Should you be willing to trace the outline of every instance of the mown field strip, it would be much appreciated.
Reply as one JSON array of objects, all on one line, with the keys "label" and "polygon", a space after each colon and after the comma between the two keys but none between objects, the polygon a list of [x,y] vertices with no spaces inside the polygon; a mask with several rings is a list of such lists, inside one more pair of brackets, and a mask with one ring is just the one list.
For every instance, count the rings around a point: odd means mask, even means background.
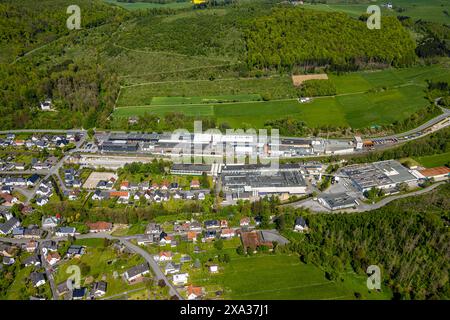
[{"label": "mown field strip", "polygon": [[236,63],[230,63],[228,64],[213,65],[207,66],[203,66],[188,68],[171,71],[166,71],[149,73],[145,73],[137,75],[128,75],[120,76],[117,78],[137,78],[154,75],[170,74],[175,73],[180,73],[190,71],[205,69],[210,69],[224,67],[233,66],[238,64]]},{"label": "mown field strip", "polygon": [[185,57],[195,59],[203,60],[218,61],[227,62],[231,62],[231,60],[219,58],[215,58],[203,56],[193,56],[174,52],[166,51],[157,51],[143,50],[130,48],[114,43],[112,44],[117,47],[122,49],[139,53],[154,54],[161,54],[174,56]]},{"label": "mown field strip", "polygon": [[202,103],[198,103],[192,104],[188,103],[182,104],[154,104],[135,106],[128,106],[118,107],[115,109],[143,108],[162,107],[170,107],[191,106],[216,106],[225,105],[242,104],[269,103],[274,102],[291,101],[295,101],[298,99],[294,98],[289,98],[291,99],[279,99],[267,101],[246,101],[226,102],[222,102]]},{"label": "mown field strip", "polygon": [[264,80],[266,80],[274,78],[279,78],[279,76],[271,76],[267,77],[259,78],[254,77],[244,78],[228,78],[209,80],[210,79],[205,79],[183,80],[175,80],[161,81],[147,82],[135,84],[127,85],[122,85],[121,88],[129,88],[134,87],[151,85],[160,84],[181,83],[211,82],[240,81]]}]

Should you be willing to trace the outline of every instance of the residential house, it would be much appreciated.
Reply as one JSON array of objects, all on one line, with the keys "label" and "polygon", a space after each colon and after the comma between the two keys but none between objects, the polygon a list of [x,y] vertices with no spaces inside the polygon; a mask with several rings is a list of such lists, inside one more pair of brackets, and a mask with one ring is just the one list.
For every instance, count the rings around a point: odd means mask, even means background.
[{"label": "residential house", "polygon": [[133,282],[137,280],[150,273],[149,267],[148,267],[147,263],[142,263],[144,264],[141,264],[131,268],[124,273],[124,278],[129,282]]},{"label": "residential house", "polygon": [[189,229],[192,231],[202,231],[202,226],[199,222],[195,221],[194,221],[190,223]]},{"label": "residential house", "polygon": [[12,232],[12,230],[20,225],[20,221],[17,218],[13,217],[1,224],[0,225],[0,234],[3,235],[7,235]]},{"label": "residential house", "polygon": [[41,260],[39,255],[35,254],[27,258],[23,261],[23,265],[26,267],[30,266],[34,266],[36,267],[41,265]]},{"label": "residential house", "polygon": [[152,234],[147,234],[137,239],[137,244],[140,246],[144,245],[144,246],[149,244],[153,244],[157,242],[159,237]]},{"label": "residential house", "polygon": [[44,217],[42,223],[42,228],[46,230],[50,230],[56,228],[61,220],[56,217],[52,216],[48,216],[50,217]]},{"label": "residential house", "polygon": [[148,234],[160,234],[162,229],[161,230],[161,226],[159,224],[152,222],[150,222],[145,229],[145,233]]},{"label": "residential house", "polygon": [[56,230],[55,235],[58,237],[75,236],[76,232],[76,228],[72,227],[60,227]]},{"label": "residential house", "polygon": [[218,273],[218,265],[210,265],[209,268],[210,273]]},{"label": "residential house", "polygon": [[68,194],[68,199],[71,201],[73,201],[77,200],[80,194],[80,191],[78,190],[70,190]]},{"label": "residential house", "polygon": [[192,259],[191,258],[189,255],[182,255],[180,259],[180,263],[183,263],[181,264],[191,262]]},{"label": "residential house", "polygon": [[130,193],[127,191],[112,191],[109,193],[110,197],[114,197],[118,198],[117,201],[119,203],[128,203],[130,197]]},{"label": "residential house", "polygon": [[196,189],[200,188],[200,183],[198,179],[193,179],[190,184],[190,188],[192,189]]},{"label": "residential house", "polygon": [[104,192],[100,190],[95,190],[91,198],[93,199],[91,200],[97,200],[102,201],[100,200],[108,199],[109,197],[109,193]]},{"label": "residential house", "polygon": [[107,287],[107,283],[104,281],[97,281],[99,282],[95,282],[93,286],[91,291],[91,295],[97,298],[100,297],[104,296],[106,293]]},{"label": "residential house", "polygon": [[172,259],[172,252],[168,251],[161,251],[159,254],[159,255],[154,256],[154,259],[157,261],[162,262],[167,261],[171,261]]},{"label": "residential house", "polygon": [[176,182],[172,182],[171,184],[170,182],[169,189],[169,190],[174,191],[179,189],[179,184]]},{"label": "residential house", "polygon": [[40,197],[36,199],[36,203],[38,206],[42,206],[46,205],[49,201],[49,199],[45,197]]},{"label": "residential house", "polygon": [[30,275],[30,279],[33,284],[34,287],[38,287],[45,284],[46,283],[45,279],[45,275],[44,273],[36,272],[32,272]]},{"label": "residential house", "polygon": [[167,235],[165,232],[161,232],[159,242],[160,245],[163,246],[169,244],[171,244],[172,240],[172,236]]},{"label": "residential house", "polygon": [[187,283],[189,275],[188,273],[180,273],[178,274],[174,274],[172,280],[173,278],[173,283],[178,286],[179,285],[185,285]]},{"label": "residential house", "polygon": [[87,291],[86,288],[82,287],[83,288],[75,288],[72,293],[72,299],[75,300],[82,300],[85,296]]},{"label": "residential house", "polygon": [[303,232],[308,230],[308,227],[304,218],[302,217],[298,217],[295,219],[294,230],[294,231],[299,232]]},{"label": "residential house", "polygon": [[56,242],[51,240],[47,240],[47,241],[42,242],[41,246],[44,251],[47,252],[56,252],[58,248],[58,246]]},{"label": "residential house", "polygon": [[160,188],[160,190],[165,191],[169,190],[170,183],[166,180],[162,182]]},{"label": "residential house", "polygon": [[217,231],[215,230],[207,230],[205,233],[205,239],[207,240],[211,240],[215,239],[217,235]]},{"label": "residential house", "polygon": [[11,257],[5,257],[7,256],[3,257],[2,262],[3,265],[7,265],[7,266],[11,265],[15,263],[15,259]]},{"label": "residential house", "polygon": [[243,227],[248,227],[250,224],[250,219],[249,217],[245,217],[241,219],[240,222],[240,226]]},{"label": "residential house", "polygon": [[220,235],[222,239],[227,239],[231,238],[235,236],[235,231],[232,229],[224,229],[221,231],[221,235]]},{"label": "residential house", "polygon": [[60,254],[59,256],[58,252],[48,252],[46,257],[46,261],[52,266],[59,262],[61,259]]},{"label": "residential house", "polygon": [[0,193],[12,194],[13,190],[13,187],[11,186],[2,186],[0,190]]},{"label": "residential house", "polygon": [[181,266],[180,264],[176,264],[176,263],[168,262],[164,268],[164,271],[165,275],[172,274],[180,272]]},{"label": "residential house", "polygon": [[216,229],[220,228],[220,224],[218,220],[208,220],[204,221],[205,228],[208,229]]},{"label": "residential house", "polygon": [[204,290],[202,287],[192,286],[194,285],[189,285],[187,288],[187,294],[188,300],[197,300],[201,298],[204,294]]},{"label": "residential house", "polygon": [[17,203],[19,203],[19,200],[14,196],[8,193],[0,193],[0,204],[3,206],[10,207]]},{"label": "residential house", "polygon": [[4,256],[5,257],[13,257],[17,253],[18,249],[17,247],[12,245],[0,243],[0,255]]},{"label": "residential house", "polygon": [[113,226],[112,223],[107,222],[103,221],[97,221],[99,222],[89,223],[85,224],[88,226],[90,232],[93,233],[105,232],[109,232],[111,231]]},{"label": "residential house", "polygon": [[187,241],[196,242],[197,238],[197,236],[198,232],[194,231],[188,231],[187,234]]},{"label": "residential house", "polygon": [[52,110],[52,101],[49,99],[44,100],[46,101],[40,102],[40,107],[42,111],[48,111]]},{"label": "residential house", "polygon": [[27,242],[25,246],[25,250],[29,253],[31,253],[35,252],[38,247],[38,245],[37,241],[33,240],[31,240]]},{"label": "residential house", "polygon": [[57,286],[56,290],[58,295],[60,296],[70,292],[70,288],[69,287],[67,281],[60,282]]},{"label": "residential house", "polygon": [[127,191],[131,188],[129,188],[130,183],[127,181],[122,181],[120,185],[120,190],[123,191]]},{"label": "residential house", "polygon": [[85,252],[85,247],[78,245],[71,245],[68,249],[66,254],[68,257],[77,258],[81,257]]},{"label": "residential house", "polygon": [[228,221],[226,220],[220,220],[220,228],[226,228],[224,229],[228,228]]}]

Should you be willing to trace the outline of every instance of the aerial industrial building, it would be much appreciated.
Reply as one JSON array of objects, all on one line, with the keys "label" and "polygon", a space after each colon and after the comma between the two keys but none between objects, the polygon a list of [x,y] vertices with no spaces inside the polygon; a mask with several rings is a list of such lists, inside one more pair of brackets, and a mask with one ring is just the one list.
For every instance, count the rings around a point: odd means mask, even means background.
[{"label": "aerial industrial building", "polygon": [[418,181],[417,177],[412,174],[412,172],[395,160],[389,160],[378,162],[358,165],[354,165],[346,167],[340,172],[348,176],[357,189],[363,192],[367,191],[375,187],[376,188],[388,190],[396,188],[399,184],[404,183],[409,185]]}]

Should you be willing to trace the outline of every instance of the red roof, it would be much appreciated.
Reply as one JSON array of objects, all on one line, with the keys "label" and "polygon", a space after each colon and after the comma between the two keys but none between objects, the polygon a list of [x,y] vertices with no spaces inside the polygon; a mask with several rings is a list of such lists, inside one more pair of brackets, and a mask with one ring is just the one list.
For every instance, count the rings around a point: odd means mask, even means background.
[{"label": "red roof", "polygon": [[112,224],[108,222],[102,221],[97,221],[99,222],[92,223],[88,223],[86,224],[89,228],[91,230],[108,230],[112,228]]},{"label": "red roof", "polygon": [[159,253],[159,256],[163,256],[170,257],[172,256],[172,252],[168,251],[163,251]]},{"label": "red roof", "polygon": [[187,238],[190,240],[195,239],[197,235],[198,234],[194,231],[191,231],[187,232]]},{"label": "red roof", "polygon": [[129,195],[128,191],[111,191],[110,194],[110,196],[115,197],[128,197]]},{"label": "red roof", "polygon": [[187,289],[188,295],[189,295],[193,294],[197,296],[201,296],[203,293],[203,289],[202,287],[198,287],[191,285],[189,285]]},{"label": "red roof", "polygon": [[222,234],[233,234],[235,233],[233,229],[223,229],[222,232]]},{"label": "red roof", "polygon": [[450,168],[443,166],[442,167],[438,167],[421,170],[419,171],[423,176],[430,177],[441,175],[449,174],[450,172]]}]

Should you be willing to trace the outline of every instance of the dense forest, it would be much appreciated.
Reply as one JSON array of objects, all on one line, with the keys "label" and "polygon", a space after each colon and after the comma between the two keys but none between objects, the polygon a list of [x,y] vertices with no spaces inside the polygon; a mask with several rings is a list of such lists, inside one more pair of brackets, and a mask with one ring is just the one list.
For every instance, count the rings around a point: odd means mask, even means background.
[{"label": "dense forest", "polygon": [[354,19],[342,13],[328,13],[297,9],[278,8],[273,10],[271,15],[255,19],[245,34],[246,44],[248,50],[247,59],[249,67],[292,69],[295,65],[312,66],[364,66],[368,64],[403,66],[411,65],[416,60],[415,49],[415,44],[410,35],[397,19],[392,17],[386,17],[382,19],[383,28],[379,30],[369,30],[364,21]]},{"label": "dense forest", "polygon": [[[394,299],[450,299],[449,273],[450,267],[450,232],[448,228],[450,221],[450,185],[446,184],[426,195],[399,200],[378,210],[366,213],[342,214],[307,214],[300,211],[288,210],[278,217],[278,227],[289,235],[292,242],[285,248],[280,247],[280,251],[297,252],[304,263],[312,263],[323,267],[327,278],[340,282],[340,275],[347,271],[351,270],[363,275],[369,265],[378,265],[381,269],[383,283],[394,291]],[[294,235],[290,232],[295,218],[298,214],[305,215],[310,232],[305,235]]]},{"label": "dense forest", "polygon": [[[60,42],[60,50],[64,53],[65,44],[75,43],[83,38],[85,32],[106,24],[118,24],[126,15],[125,11],[104,4],[100,1],[76,1],[82,11],[81,30],[68,31],[65,20],[70,16],[66,13],[67,8],[74,1],[58,0],[35,1],[29,0],[21,1],[19,5],[16,1],[5,0],[0,3],[0,24],[2,31],[0,38],[0,106],[0,129],[23,128],[56,128],[93,127],[100,122],[105,122],[111,111],[118,92],[118,82],[114,74],[111,74],[103,65],[88,63],[80,64],[70,59],[47,66],[20,61],[22,57],[31,50],[44,48],[48,45]],[[56,110],[55,112],[39,112],[39,102],[47,98],[51,98]]]}]

